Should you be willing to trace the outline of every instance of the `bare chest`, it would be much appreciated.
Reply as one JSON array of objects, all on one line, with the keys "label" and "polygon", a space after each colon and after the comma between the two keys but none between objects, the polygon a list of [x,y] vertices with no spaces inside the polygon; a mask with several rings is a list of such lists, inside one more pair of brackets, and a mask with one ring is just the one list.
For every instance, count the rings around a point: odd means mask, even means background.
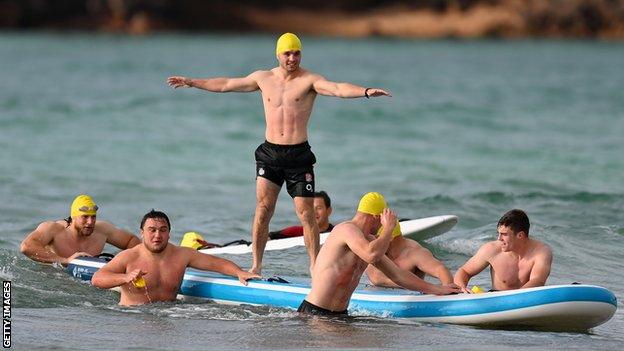
[{"label": "bare chest", "polygon": [[51,245],[54,251],[59,255],[67,258],[77,252],[85,252],[95,256],[99,255],[102,251],[106,243],[106,236],[99,233],[94,233],[87,237],[77,240],[70,235],[72,234],[64,234],[55,238]]},{"label": "bare chest", "polygon": [[502,285],[506,288],[517,288],[523,285],[529,280],[531,271],[533,266],[533,260],[520,259],[501,254],[491,260],[492,273],[494,280]]},{"label": "bare chest", "polygon": [[286,108],[293,107],[301,108],[310,107],[314,100],[314,95],[311,89],[311,85],[301,78],[298,78],[291,81],[285,82],[274,79],[268,79],[260,84],[259,85],[262,92],[263,101],[266,107],[277,108],[282,107]]}]

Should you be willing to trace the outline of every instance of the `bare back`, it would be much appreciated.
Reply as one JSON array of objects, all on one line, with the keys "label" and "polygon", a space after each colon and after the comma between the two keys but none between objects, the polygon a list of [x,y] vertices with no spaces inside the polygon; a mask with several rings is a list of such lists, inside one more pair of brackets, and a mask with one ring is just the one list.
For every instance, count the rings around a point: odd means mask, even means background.
[{"label": "bare back", "polygon": [[280,67],[267,71],[258,71],[251,74],[255,79],[262,94],[266,123],[266,130],[265,134],[266,140],[274,144],[287,145],[299,144],[308,140],[307,128],[317,94],[313,87],[314,81],[322,77],[300,68],[295,73],[284,78],[280,73]]}]

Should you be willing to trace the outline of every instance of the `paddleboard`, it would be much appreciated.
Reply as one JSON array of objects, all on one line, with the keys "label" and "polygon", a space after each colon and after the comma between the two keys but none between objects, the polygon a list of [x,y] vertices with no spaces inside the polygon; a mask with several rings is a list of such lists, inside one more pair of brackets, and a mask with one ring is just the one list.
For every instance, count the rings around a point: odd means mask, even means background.
[{"label": "paddleboard", "polygon": [[[458,223],[458,217],[453,215],[442,215],[411,220],[401,221],[400,223],[402,235],[411,239],[420,241],[425,240],[444,233],[453,228]],[[267,241],[265,251],[278,250],[282,250],[294,247],[305,245],[303,237],[292,237]],[[204,249],[200,250],[200,252],[211,254],[244,254],[252,252],[251,245],[240,244],[242,245],[233,245],[224,247]],[[321,246],[329,236],[329,232],[325,233],[321,233],[319,238]]]},{"label": "paddleboard", "polygon": [[[361,284],[352,296],[348,309],[351,315],[370,315],[386,317],[409,318],[414,321],[470,325],[489,328],[519,328],[535,330],[566,331],[585,331],[609,321],[618,307],[615,295],[607,289],[599,286],[578,284],[548,286],[515,290],[474,294],[462,294],[442,296],[428,295],[408,290],[373,287]],[[188,268],[179,291],[181,297],[198,297],[212,300],[218,303],[262,305],[296,309],[310,291],[309,280],[302,278],[286,278],[289,282],[262,280],[253,280],[246,286],[240,283],[236,278]],[[90,280],[95,271],[105,264],[102,259],[83,257],[71,261],[66,269],[68,273],[79,279]]]}]

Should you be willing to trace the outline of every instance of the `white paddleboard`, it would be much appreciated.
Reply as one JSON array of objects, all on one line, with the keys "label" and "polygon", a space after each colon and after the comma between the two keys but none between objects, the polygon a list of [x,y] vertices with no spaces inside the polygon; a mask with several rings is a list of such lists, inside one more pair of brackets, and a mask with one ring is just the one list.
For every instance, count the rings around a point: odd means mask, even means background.
[{"label": "white paddleboard", "polygon": [[[404,221],[400,222],[402,235],[411,239],[420,241],[428,239],[444,233],[453,228],[458,223],[458,217],[453,215],[443,215]],[[305,245],[303,237],[288,238],[272,240],[268,240],[264,251],[281,250]],[[251,245],[242,244],[216,248],[203,249],[199,252],[211,254],[244,254],[252,252]],[[320,244],[324,243],[330,232],[320,234]]]}]

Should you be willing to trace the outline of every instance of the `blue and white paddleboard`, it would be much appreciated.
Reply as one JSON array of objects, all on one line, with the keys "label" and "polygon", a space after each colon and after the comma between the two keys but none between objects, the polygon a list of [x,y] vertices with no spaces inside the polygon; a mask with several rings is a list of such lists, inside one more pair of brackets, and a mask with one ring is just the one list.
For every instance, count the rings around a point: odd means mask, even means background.
[{"label": "blue and white paddleboard", "polygon": [[[566,331],[580,331],[590,329],[606,322],[613,316],[617,307],[616,296],[610,291],[597,285],[558,285],[516,290],[475,294],[463,294],[443,296],[427,295],[407,290],[382,288],[361,285],[352,296],[349,307],[349,313],[356,315],[372,315],[413,319],[417,321],[472,325],[484,327],[518,327],[532,329]],[[218,303],[264,305],[296,309],[310,290],[309,282],[302,278],[293,278],[290,283],[265,280],[253,280],[245,287],[235,278],[193,269],[187,269],[180,290],[180,295],[210,299]],[[79,258],[70,262],[66,270],[77,279],[90,280],[95,271],[105,264],[101,259],[91,258]]]},{"label": "blue and white paddleboard", "polygon": [[[420,241],[445,233],[454,227],[458,221],[458,217],[453,215],[442,215],[411,220],[401,221],[400,224],[403,236]],[[288,238],[272,240],[268,240],[264,251],[281,250],[305,245],[303,237]],[[251,253],[252,250],[251,245],[240,244],[242,245],[233,245],[224,247],[205,249],[199,251],[203,253],[214,254],[242,254]],[[323,244],[329,235],[329,232],[320,234],[320,244]]]}]

